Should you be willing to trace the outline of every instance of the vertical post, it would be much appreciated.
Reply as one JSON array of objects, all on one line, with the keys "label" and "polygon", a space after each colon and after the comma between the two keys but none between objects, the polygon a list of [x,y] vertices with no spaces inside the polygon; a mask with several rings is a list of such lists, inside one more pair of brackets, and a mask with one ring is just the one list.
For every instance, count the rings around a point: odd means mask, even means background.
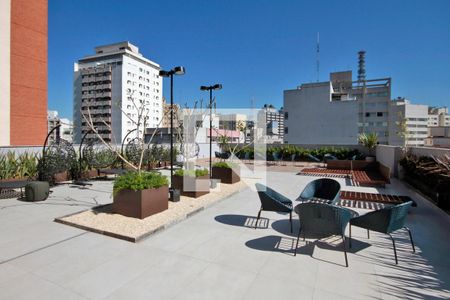
[{"label": "vertical post", "polygon": [[170,91],[171,97],[170,102],[171,100],[171,104],[170,109],[171,107],[170,114],[170,126],[171,130],[170,135],[170,150],[171,168],[170,167],[171,180],[170,187],[172,190],[173,186],[173,71],[170,75]]},{"label": "vertical post", "polygon": [[212,179],[212,88],[210,88],[210,115],[209,119],[210,123],[209,134],[210,138],[209,161],[209,169],[210,179]]}]

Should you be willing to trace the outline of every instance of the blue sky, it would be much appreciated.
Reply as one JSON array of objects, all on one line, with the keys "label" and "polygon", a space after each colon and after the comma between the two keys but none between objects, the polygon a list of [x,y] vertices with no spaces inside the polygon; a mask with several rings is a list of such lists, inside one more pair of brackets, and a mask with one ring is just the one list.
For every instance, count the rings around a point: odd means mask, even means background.
[{"label": "blue sky", "polygon": [[[256,108],[270,102],[277,107],[283,106],[283,90],[294,88],[301,83],[316,81],[316,35],[320,31],[320,81],[326,81],[331,71],[353,70],[356,80],[357,52],[361,49],[367,50],[366,69],[368,78],[392,77],[393,88],[392,97],[405,96],[415,103],[450,107],[450,1],[281,1],[215,1],[186,1],[49,0],[49,109],[58,110],[62,116],[72,118],[72,89],[73,63],[78,59],[93,52],[94,46],[127,40],[137,45],[144,56],[158,63],[165,69],[182,64],[186,69],[186,75],[175,78],[175,103],[190,103],[207,95],[199,90],[200,85],[223,83],[223,90],[217,92],[218,107],[230,107],[249,108],[252,97]],[[168,97],[168,84],[164,84],[164,95]]]}]

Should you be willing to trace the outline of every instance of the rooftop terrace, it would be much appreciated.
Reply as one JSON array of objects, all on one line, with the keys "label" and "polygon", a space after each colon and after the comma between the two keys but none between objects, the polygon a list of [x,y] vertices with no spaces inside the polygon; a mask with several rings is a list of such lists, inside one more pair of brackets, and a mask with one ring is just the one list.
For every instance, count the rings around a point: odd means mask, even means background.
[{"label": "rooftop terrace", "polygon": [[[293,297],[304,299],[405,299],[450,299],[450,241],[448,237],[450,217],[414,191],[395,179],[383,189],[350,186],[345,178],[337,178],[343,190],[406,195],[414,199],[419,206],[410,210],[407,220],[408,227],[412,230],[416,246],[416,253],[412,253],[406,232],[400,231],[395,234],[399,259],[398,266],[394,262],[391,242],[388,236],[373,233],[368,240],[365,230],[353,227],[353,244],[348,257],[350,267],[346,268],[339,238],[328,238],[318,242],[311,239],[300,241],[297,256],[293,256],[299,221],[294,218],[294,233],[290,233],[288,216],[264,211],[258,229],[253,228],[260,203],[256,192],[248,188],[171,227],[135,244],[53,222],[54,218],[111,202],[111,181],[94,181],[91,187],[83,188],[67,185],[54,186],[52,195],[44,202],[29,203],[11,199],[0,199],[0,282],[1,298],[8,299],[287,299]],[[307,183],[316,178],[296,175],[294,171],[268,171],[267,185],[294,200]],[[351,209],[364,214],[365,210],[350,205]]]}]

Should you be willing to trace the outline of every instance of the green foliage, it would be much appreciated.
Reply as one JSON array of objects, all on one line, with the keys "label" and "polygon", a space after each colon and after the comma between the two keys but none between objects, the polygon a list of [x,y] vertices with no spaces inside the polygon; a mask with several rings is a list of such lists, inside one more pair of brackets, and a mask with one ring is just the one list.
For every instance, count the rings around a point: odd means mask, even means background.
[{"label": "green foliage", "polygon": [[378,137],[377,133],[373,132],[367,134],[365,133],[361,133],[358,137],[358,141],[367,148],[368,148],[370,154],[374,148],[375,149],[376,146],[378,141]]},{"label": "green foliage", "polygon": [[[266,149],[266,160],[274,160],[274,154],[277,153],[279,158],[286,161],[290,161],[294,158],[295,161],[308,161],[308,153],[321,159],[323,158],[325,154],[330,154],[337,157],[339,159],[349,159],[356,155],[357,157],[361,156],[359,151],[356,149],[352,149],[341,147],[323,147],[315,149],[307,149],[293,145],[281,145],[277,146],[268,146]],[[239,158],[244,158],[246,153],[249,153],[249,158],[253,160],[255,156],[254,149],[249,147],[245,147],[238,150]],[[256,149],[257,153],[263,153],[261,149]]]},{"label": "green foliage", "polygon": [[227,162],[221,161],[222,162],[217,162],[212,165],[214,167],[223,168],[227,168],[231,169],[237,167],[237,164],[231,162]]},{"label": "green foliage", "polygon": [[38,170],[38,156],[33,153],[24,152],[18,155],[16,155],[14,151],[10,151],[5,154],[0,154],[0,179],[10,179],[29,178],[33,178],[37,176]]},{"label": "green foliage", "polygon": [[147,189],[153,189],[168,185],[168,181],[166,176],[164,176],[157,172],[141,172],[131,171],[133,172],[128,172],[118,177],[114,182],[113,192],[113,196],[117,195],[121,190],[127,189],[137,191]]},{"label": "green foliage", "polygon": [[217,142],[219,146],[219,148],[223,151],[225,151],[227,149],[230,139],[228,136],[224,135],[219,135],[217,138]]},{"label": "green foliage", "polygon": [[186,176],[195,177],[199,177],[207,175],[209,173],[207,169],[186,170],[182,169],[179,169],[174,172],[175,177],[176,176]]}]

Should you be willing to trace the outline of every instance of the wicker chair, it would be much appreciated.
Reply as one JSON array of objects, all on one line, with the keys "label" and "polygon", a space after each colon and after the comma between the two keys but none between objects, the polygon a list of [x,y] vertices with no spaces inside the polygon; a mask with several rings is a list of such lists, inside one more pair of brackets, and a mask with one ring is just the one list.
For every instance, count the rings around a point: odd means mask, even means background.
[{"label": "wicker chair", "polygon": [[274,190],[262,184],[257,183],[255,184],[261,203],[261,207],[258,213],[255,228],[256,229],[261,215],[261,211],[265,211],[282,212],[289,213],[290,219],[290,226],[291,232],[293,232],[292,223],[292,201]]},{"label": "wicker chair", "polygon": [[313,203],[309,202],[300,204],[295,207],[295,212],[299,215],[300,225],[294,255],[296,255],[300,236],[303,231],[303,240],[305,240],[306,233],[312,233],[319,234],[322,236],[327,236],[338,235],[342,237],[346,267],[348,267],[348,262],[346,246],[345,229],[353,215],[353,213],[348,209],[332,205],[320,203]]},{"label": "wicker chair", "polygon": [[329,204],[336,204],[340,199],[340,191],[341,187],[338,181],[328,178],[321,178],[312,181],[306,186],[300,195],[296,200],[303,202],[317,202]]},{"label": "wicker chair", "polygon": [[368,237],[369,239],[369,230],[387,234],[389,235],[392,241],[396,264],[398,264],[395,241],[391,234],[392,233],[400,229],[405,229],[408,231],[413,251],[415,253],[415,247],[410,229],[405,226],[405,223],[408,211],[412,204],[412,200],[408,202],[374,211],[358,217],[354,218],[350,221],[349,234],[351,248],[351,225],[367,229]]}]

